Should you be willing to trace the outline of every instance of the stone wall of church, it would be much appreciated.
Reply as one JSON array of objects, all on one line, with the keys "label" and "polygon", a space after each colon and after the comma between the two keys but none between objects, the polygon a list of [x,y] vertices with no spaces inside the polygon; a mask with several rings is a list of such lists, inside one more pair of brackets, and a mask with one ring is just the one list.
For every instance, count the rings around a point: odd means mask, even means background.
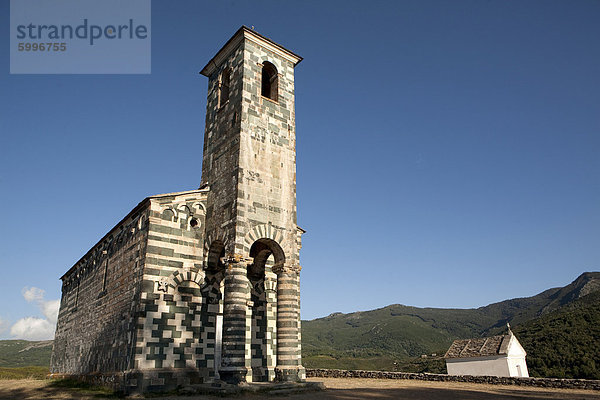
[{"label": "stone wall of church", "polygon": [[135,355],[135,328],[146,246],[148,226],[148,201],[142,203],[114,228],[63,276],[62,296],[51,363],[51,372],[77,375],[103,372],[124,371],[132,366]]},{"label": "stone wall of church", "polygon": [[[209,78],[201,189],[149,197],[65,275],[63,282],[63,297],[52,364],[53,372],[118,379],[129,390],[147,391],[163,390],[180,385],[205,382],[218,375],[227,382],[304,379],[300,356],[299,256],[301,231],[296,224],[296,182],[294,94],[294,66],[301,58],[246,28],[240,28],[226,53],[220,53],[204,70]],[[265,82],[274,83],[268,88],[262,87]]]},{"label": "stone wall of church", "polygon": [[204,238],[207,191],[198,190],[181,194],[157,196],[151,199],[149,215],[148,241],[140,302],[141,312],[136,332],[137,340],[134,370],[143,372],[135,379],[128,383],[140,390],[161,390],[167,385],[199,383],[214,375],[216,316],[220,310],[222,297],[220,290],[222,274],[207,274],[204,267],[206,252]]}]

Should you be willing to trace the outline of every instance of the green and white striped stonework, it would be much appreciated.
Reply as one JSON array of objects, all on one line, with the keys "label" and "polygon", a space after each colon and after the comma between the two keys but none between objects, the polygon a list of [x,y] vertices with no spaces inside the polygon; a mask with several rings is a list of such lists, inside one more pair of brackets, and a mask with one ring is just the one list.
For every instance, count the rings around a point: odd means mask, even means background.
[{"label": "green and white striped stonework", "polygon": [[[232,383],[281,380],[296,381],[306,378],[301,362],[300,324],[299,257],[302,231],[296,223],[294,69],[301,58],[283,47],[243,26],[200,72],[209,78],[201,189],[148,197],[141,202],[62,277],[63,292],[52,361],[52,372],[108,383],[127,392],[168,390],[184,384],[204,383],[219,379]],[[269,78],[270,90],[265,98],[262,79]]]},{"label": "green and white striped stonework", "polygon": [[98,371],[122,371],[132,368],[135,352],[135,339],[132,335],[137,321],[137,307],[145,258],[148,223],[147,200],[135,208],[62,276],[62,296],[51,362],[51,371],[55,373],[78,375],[88,374]]},{"label": "green and white striped stonework", "polygon": [[[220,239],[219,245],[228,261],[227,268],[237,275],[239,282],[233,279],[226,281],[224,288],[225,306],[223,349],[224,369],[220,375],[222,379],[232,382],[256,380],[300,380],[304,377],[300,359],[299,324],[299,257],[301,229],[297,226],[296,193],[294,82],[294,68],[301,58],[283,47],[247,28],[241,28],[200,73],[209,78],[202,183],[210,188],[207,204],[220,204],[221,212],[207,212],[207,235]],[[276,89],[275,96],[263,93],[266,67],[275,72],[270,81]],[[243,303],[247,321],[246,335],[240,335]],[[229,298],[234,299],[230,308],[240,314],[236,318],[227,316]],[[276,287],[271,282],[271,294],[266,293],[264,281],[277,282]],[[227,102],[222,102],[224,86],[228,88]],[[245,362],[240,357],[243,348],[246,355]],[[238,334],[227,335],[228,330]]]}]

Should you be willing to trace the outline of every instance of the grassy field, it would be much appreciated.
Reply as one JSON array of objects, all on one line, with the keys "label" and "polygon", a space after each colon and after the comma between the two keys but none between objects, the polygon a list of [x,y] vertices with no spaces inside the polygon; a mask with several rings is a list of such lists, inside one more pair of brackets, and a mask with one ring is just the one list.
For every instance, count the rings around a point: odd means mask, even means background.
[{"label": "grassy field", "polygon": [[30,366],[28,367],[18,367],[14,368],[0,367],[0,379],[6,380],[9,379],[45,379],[49,372],[49,368],[45,366]]},{"label": "grassy field", "polygon": [[26,367],[34,365],[37,366],[49,366],[52,349],[52,340],[40,341],[12,340],[2,340],[0,343],[0,367]]},{"label": "grassy field", "polygon": [[[44,366],[32,366],[28,367],[18,367],[12,368],[0,367],[0,382],[5,382],[8,386],[2,383],[0,385],[4,390],[0,390],[0,400],[16,398],[21,398],[31,385],[26,382],[39,381],[44,381],[40,386],[49,397],[44,396],[43,398],[72,399],[72,394],[82,399],[93,398],[117,398],[122,396],[105,387],[96,386],[80,381],[69,379],[48,379],[49,368]],[[9,382],[23,382],[19,384],[12,384]]]},{"label": "grassy field", "polygon": [[312,356],[303,357],[303,365],[307,368],[317,368],[334,369],[357,370],[386,371],[395,371],[421,373],[422,372],[443,374],[447,373],[444,359],[440,357],[417,358],[399,359],[385,356],[373,357],[334,357],[327,355],[314,355]]}]

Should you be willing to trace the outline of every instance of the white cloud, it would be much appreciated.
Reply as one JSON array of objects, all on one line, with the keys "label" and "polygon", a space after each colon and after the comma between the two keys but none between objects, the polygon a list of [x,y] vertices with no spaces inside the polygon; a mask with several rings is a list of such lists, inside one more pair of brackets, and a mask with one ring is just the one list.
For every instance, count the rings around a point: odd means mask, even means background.
[{"label": "white cloud", "polygon": [[8,330],[9,326],[9,325],[8,321],[4,320],[1,317],[0,319],[0,334]]},{"label": "white cloud", "polygon": [[[44,300],[45,291],[35,287],[23,287],[22,294],[26,301],[32,303],[36,303],[45,318],[29,317],[19,319],[10,329],[10,334],[15,338],[29,340],[43,340],[52,339],[54,336],[59,309],[60,304],[60,300]],[[0,319],[0,333],[2,330],[2,322]]]},{"label": "white cloud", "polygon": [[15,338],[29,340],[45,340],[54,338],[55,328],[55,324],[50,323],[47,319],[32,317],[27,317],[19,320],[12,326],[10,332]]},{"label": "white cloud", "polygon": [[25,286],[22,290],[22,294],[25,299],[29,302],[39,301],[43,301],[44,296],[45,292],[44,290],[34,287],[29,288]]},{"label": "white cloud", "polygon": [[44,315],[51,323],[56,324],[58,316],[60,304],[60,300],[51,300],[49,301],[45,301],[40,304],[40,308],[41,308]]}]

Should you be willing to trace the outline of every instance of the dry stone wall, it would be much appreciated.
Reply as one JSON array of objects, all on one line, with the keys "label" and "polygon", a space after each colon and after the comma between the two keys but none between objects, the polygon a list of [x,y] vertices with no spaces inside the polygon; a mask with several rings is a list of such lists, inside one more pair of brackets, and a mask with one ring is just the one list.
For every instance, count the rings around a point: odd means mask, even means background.
[{"label": "dry stone wall", "polygon": [[431,381],[476,383],[502,385],[508,385],[527,386],[551,388],[583,389],[590,390],[600,390],[600,381],[596,380],[570,379],[536,378],[501,377],[483,376],[470,376],[466,375],[460,376],[440,374],[416,373],[376,371],[352,370],[324,369],[310,369],[306,368],[306,377],[327,378],[361,378],[384,379],[401,379]]}]

